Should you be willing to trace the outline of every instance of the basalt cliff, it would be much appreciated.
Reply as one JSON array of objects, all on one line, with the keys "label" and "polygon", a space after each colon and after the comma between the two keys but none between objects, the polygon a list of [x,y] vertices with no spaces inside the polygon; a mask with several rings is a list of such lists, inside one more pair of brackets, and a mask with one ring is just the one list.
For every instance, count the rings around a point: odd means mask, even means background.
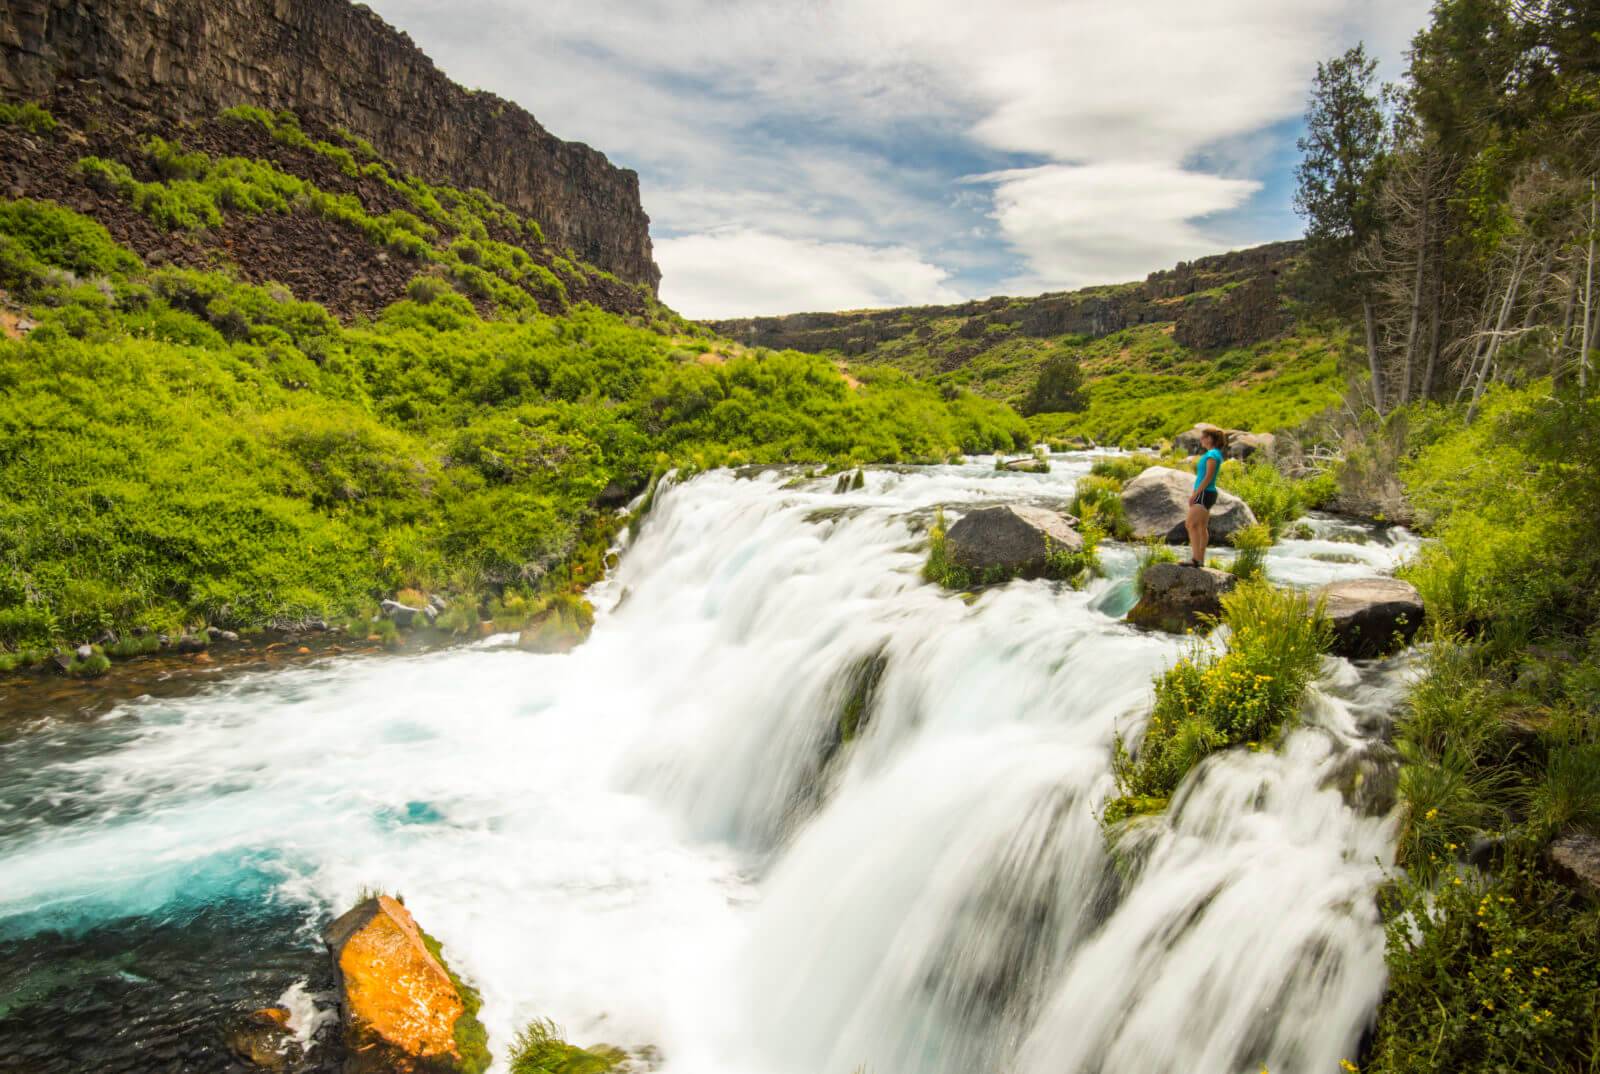
[{"label": "basalt cliff", "polygon": [[62,113],[142,114],[172,122],[204,121],[237,104],[296,111],[306,123],[349,132],[374,144],[387,160],[424,179],[466,189],[480,188],[508,206],[539,221],[549,242],[627,282],[656,288],[659,278],[635,172],[616,167],[592,147],[556,138],[517,104],[454,84],[409,39],[362,5],[339,0],[6,0],[0,7],[0,96],[41,101]]}]

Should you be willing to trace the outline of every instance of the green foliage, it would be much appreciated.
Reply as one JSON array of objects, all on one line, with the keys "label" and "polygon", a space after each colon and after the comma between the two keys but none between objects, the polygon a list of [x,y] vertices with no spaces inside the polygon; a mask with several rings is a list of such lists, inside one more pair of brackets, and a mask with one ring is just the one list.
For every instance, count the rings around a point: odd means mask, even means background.
[{"label": "green foliage", "polygon": [[1273,533],[1266,523],[1260,522],[1253,525],[1242,527],[1229,538],[1237,553],[1227,570],[1242,581],[1262,579],[1265,575],[1265,557],[1273,542]]},{"label": "green foliage", "polygon": [[[436,293],[392,305],[375,323],[342,327],[323,309],[273,286],[243,285],[222,274],[167,268],[147,274],[97,226],[62,208],[31,202],[0,202],[5,249],[20,251],[41,268],[32,289],[39,326],[24,341],[0,341],[0,501],[0,646],[34,648],[142,626],[166,632],[199,622],[240,628],[368,613],[378,599],[404,587],[456,594],[446,628],[474,630],[477,599],[566,591],[599,577],[606,533],[591,505],[609,483],[640,487],[670,466],[701,467],[737,462],[890,462],[1010,448],[1028,435],[1022,420],[999,404],[875,370],[852,390],[825,358],[752,352],[713,368],[680,358],[676,339],[591,308],[530,320],[482,320],[461,295]],[[48,275],[60,269],[114,275],[113,286],[73,286]]]},{"label": "green foliage", "polygon": [[519,1032],[510,1056],[510,1074],[605,1074],[627,1059],[620,1049],[602,1045],[588,1050],[563,1041],[559,1027],[549,1020],[535,1020]]},{"label": "green foliage", "polygon": [[1131,536],[1121,497],[1121,483],[1117,478],[1092,473],[1080,479],[1075,485],[1070,510],[1072,514],[1081,519],[1092,517],[1105,533],[1117,539],[1126,540]]},{"label": "green foliage", "polygon": [[1572,894],[1542,875],[1534,861],[1514,858],[1496,877],[1488,880],[1470,872],[1455,875],[1435,889],[1401,881],[1391,900],[1386,931],[1390,989],[1378,1016],[1378,1032],[1367,1074],[1405,1074],[1426,1070],[1487,1074],[1504,1071],[1592,1071],[1600,1058],[1600,962],[1593,957],[1600,940],[1600,912],[1576,903]]},{"label": "green foliage", "polygon": [[1239,497],[1249,506],[1259,522],[1267,526],[1273,538],[1281,536],[1287,526],[1303,515],[1309,506],[1309,496],[1301,483],[1286,477],[1270,462],[1256,462],[1247,466],[1235,460],[1228,460],[1223,466],[1218,481],[1219,487]]},{"label": "green foliage", "polygon": [[28,101],[17,104],[6,102],[0,102],[0,124],[11,126],[18,126],[37,135],[47,135],[54,131],[58,123],[50,112],[35,102]]},{"label": "green foliage", "polygon": [[21,199],[13,201],[0,200],[0,285],[25,292],[43,284],[52,267],[81,276],[113,276],[134,272],[141,266],[138,257],[116,243],[104,227],[86,217],[50,202]]},{"label": "green foliage", "polygon": [[1162,460],[1147,454],[1140,453],[1126,456],[1109,456],[1096,459],[1091,466],[1091,476],[1113,480],[1118,483],[1118,488],[1153,466],[1161,465]]},{"label": "green foliage", "polygon": [[1278,590],[1260,582],[1243,584],[1223,597],[1223,620],[1230,629],[1226,651],[1217,656],[1199,645],[1156,679],[1156,701],[1136,753],[1130,752],[1119,736],[1114,749],[1113,766],[1118,794],[1107,805],[1102,819],[1110,825],[1139,814],[1160,811],[1193,766],[1215,751],[1245,744],[1255,747],[1269,739],[1296,711],[1330,641],[1330,630],[1319,606],[1302,593]]},{"label": "green foliage", "polygon": [[1077,359],[1068,353],[1056,353],[1047,358],[1042,365],[1037,379],[1022,409],[1023,413],[1029,415],[1048,412],[1071,411],[1082,409],[1084,402],[1082,387],[1083,377]]}]

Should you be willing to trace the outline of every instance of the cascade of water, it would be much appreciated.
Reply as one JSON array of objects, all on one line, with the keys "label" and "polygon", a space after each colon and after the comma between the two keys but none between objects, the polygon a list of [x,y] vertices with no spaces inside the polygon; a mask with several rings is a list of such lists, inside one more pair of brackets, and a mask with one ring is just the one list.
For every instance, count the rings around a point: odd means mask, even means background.
[{"label": "cascade of water", "polygon": [[[92,726],[56,726],[1,746],[0,939],[14,941],[239,899],[301,904],[308,928],[366,886],[397,890],[485,996],[484,1021],[502,1046],[529,1017],[554,1016],[577,1039],[660,1045],[669,1071],[702,1074],[1024,1071],[1322,1071],[1352,1052],[1382,983],[1381,935],[1372,898],[1393,837],[1385,821],[1350,810],[1329,783],[1341,753],[1360,746],[1399,686],[1400,665],[1361,671],[1333,659],[1303,723],[1276,752],[1219,755],[1197,769],[1168,812],[1112,858],[1096,818],[1115,732],[1136,733],[1149,703],[1150,679],[1181,650],[1181,640],[1135,632],[1104,613],[1126,588],[1134,557],[1113,552],[1114,576],[1080,592],[1019,582],[966,602],[920,582],[921,534],[935,509],[1002,500],[1064,505],[1088,460],[1074,455],[1046,475],[1001,474],[983,465],[869,472],[864,490],[834,495],[832,479],[714,473],[665,489],[618,570],[593,594],[600,613],[592,639],[570,655],[538,657],[490,645],[410,659],[345,660],[236,681],[189,698],[128,704]],[[1273,576],[1303,584],[1392,564],[1393,547],[1314,559],[1330,543],[1315,537],[1274,551]]]}]

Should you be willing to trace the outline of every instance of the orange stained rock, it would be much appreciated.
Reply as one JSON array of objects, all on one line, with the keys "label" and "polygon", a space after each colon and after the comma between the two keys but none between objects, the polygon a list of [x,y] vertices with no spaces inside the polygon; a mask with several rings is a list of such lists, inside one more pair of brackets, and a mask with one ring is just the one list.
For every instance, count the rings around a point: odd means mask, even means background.
[{"label": "orange stained rock", "polygon": [[412,1056],[458,1055],[453,1035],[456,1022],[465,1008],[446,970],[425,947],[416,924],[404,906],[388,896],[378,896],[378,911],[346,943],[338,955],[348,1012],[361,1026]]}]

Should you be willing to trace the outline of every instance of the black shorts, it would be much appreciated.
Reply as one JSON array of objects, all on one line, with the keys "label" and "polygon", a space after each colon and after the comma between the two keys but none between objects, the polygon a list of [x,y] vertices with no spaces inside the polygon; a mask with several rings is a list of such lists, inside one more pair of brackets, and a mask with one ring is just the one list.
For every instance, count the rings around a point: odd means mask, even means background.
[{"label": "black shorts", "polygon": [[1218,496],[1217,490],[1213,488],[1201,492],[1198,502],[1209,510],[1215,506]]}]

